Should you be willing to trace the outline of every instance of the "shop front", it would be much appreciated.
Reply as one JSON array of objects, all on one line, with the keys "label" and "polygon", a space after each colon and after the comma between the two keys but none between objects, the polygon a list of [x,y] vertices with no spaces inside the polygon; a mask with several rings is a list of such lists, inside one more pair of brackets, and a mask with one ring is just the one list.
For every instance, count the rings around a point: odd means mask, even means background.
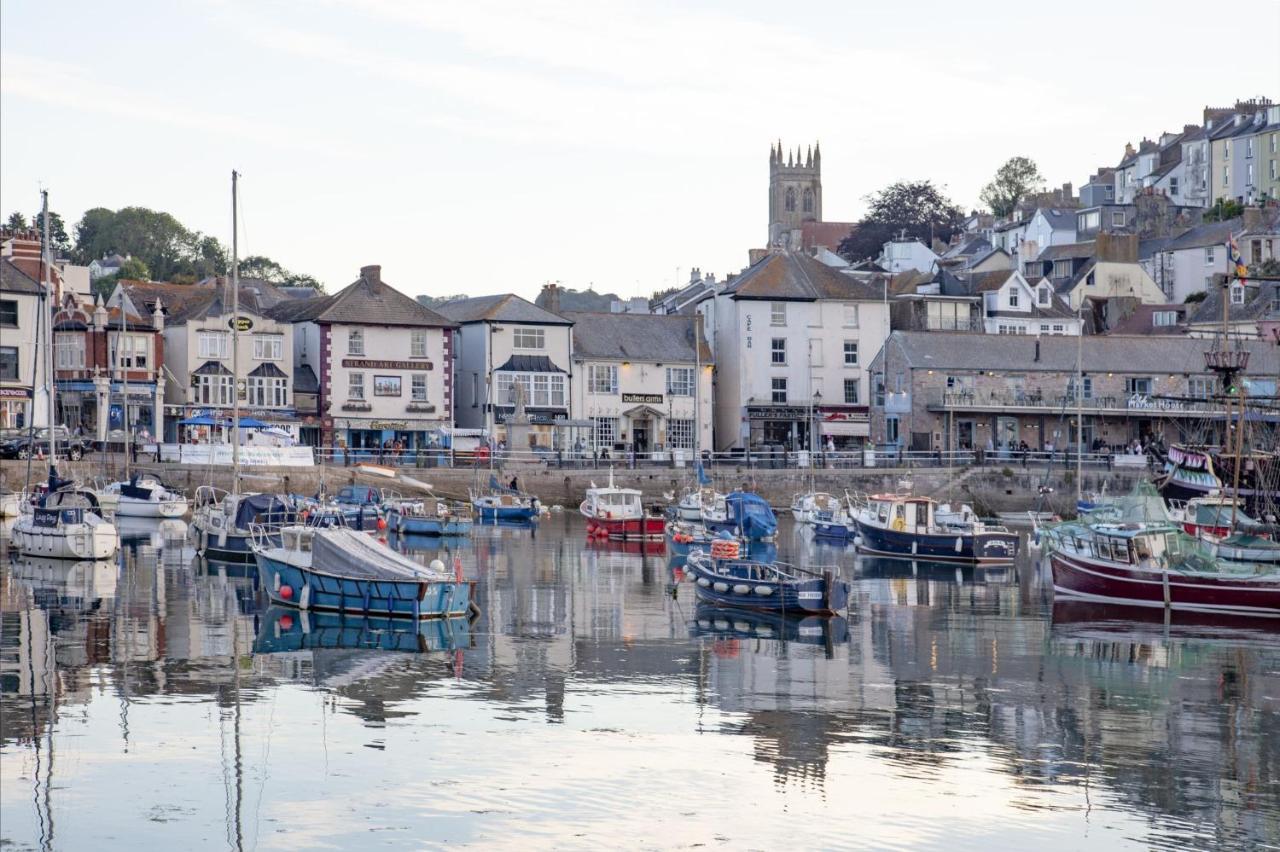
[{"label": "shop front", "polygon": [[833,406],[821,406],[817,411],[818,432],[821,443],[820,449],[828,451],[856,451],[862,449],[869,439],[870,433],[869,409],[865,407]]},{"label": "shop front", "polygon": [[787,452],[810,448],[809,440],[814,414],[813,410],[807,407],[779,405],[747,406],[746,411],[747,424],[749,428],[748,445],[752,450]]},{"label": "shop front", "polygon": [[335,445],[340,447],[344,445],[355,457],[385,457],[388,453],[415,453],[422,451],[442,450],[446,448],[444,420],[343,417],[333,417],[331,427]]},{"label": "shop front", "polygon": [[58,422],[74,430],[79,427],[85,435],[106,435],[113,431],[143,431],[155,435],[157,391],[155,382],[129,382],[126,402],[124,383],[113,380],[109,387],[103,379],[101,388],[93,380],[59,380],[56,404]]},{"label": "shop front", "polygon": [[31,413],[32,393],[29,388],[13,387],[0,387],[0,429],[17,429],[29,426]]}]

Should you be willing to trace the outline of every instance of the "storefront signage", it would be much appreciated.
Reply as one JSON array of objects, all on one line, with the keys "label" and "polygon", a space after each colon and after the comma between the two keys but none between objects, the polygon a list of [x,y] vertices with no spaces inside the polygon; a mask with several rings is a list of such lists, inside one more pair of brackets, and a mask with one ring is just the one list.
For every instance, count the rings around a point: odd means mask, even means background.
[{"label": "storefront signage", "polygon": [[760,407],[747,406],[747,415],[750,420],[798,420],[807,419],[811,416],[809,408],[780,406]]},{"label": "storefront signage", "polygon": [[347,358],[342,360],[342,366],[346,368],[407,370],[430,371],[434,369],[432,362],[424,360],[416,361],[403,361],[360,359]]},{"label": "storefront signage", "polygon": [[657,404],[661,404],[664,398],[662,394],[622,393],[622,403]]},{"label": "storefront signage", "polygon": [[243,316],[236,316],[228,319],[228,327],[233,330],[239,332],[246,332],[252,330],[254,323],[251,317]]},{"label": "storefront signage", "polygon": [[371,422],[370,428],[376,430],[384,430],[403,431],[408,430],[409,424],[404,421],[382,421],[376,420]]},{"label": "storefront signage", "polygon": [[31,397],[31,393],[30,389],[24,388],[0,388],[0,399],[26,399]]}]

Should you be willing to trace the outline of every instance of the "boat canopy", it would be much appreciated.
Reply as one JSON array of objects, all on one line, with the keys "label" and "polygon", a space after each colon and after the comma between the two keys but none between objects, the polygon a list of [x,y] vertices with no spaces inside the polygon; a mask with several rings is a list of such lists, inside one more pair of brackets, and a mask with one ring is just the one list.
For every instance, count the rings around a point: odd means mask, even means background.
[{"label": "boat canopy", "polygon": [[288,504],[277,495],[270,494],[241,495],[237,504],[234,527],[241,530],[248,529],[250,524],[258,523],[270,526],[282,524],[291,520],[293,513]]},{"label": "boat canopy", "polygon": [[774,535],[777,530],[777,519],[768,503],[757,494],[748,492],[733,492],[726,496],[727,519],[730,523],[740,528],[743,534],[750,538],[760,538]]}]

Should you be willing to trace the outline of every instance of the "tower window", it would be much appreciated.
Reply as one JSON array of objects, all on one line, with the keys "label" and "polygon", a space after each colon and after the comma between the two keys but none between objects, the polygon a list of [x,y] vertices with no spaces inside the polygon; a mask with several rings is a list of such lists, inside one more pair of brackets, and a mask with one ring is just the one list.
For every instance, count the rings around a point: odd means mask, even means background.
[{"label": "tower window", "polygon": [[814,199],[812,189],[805,188],[803,196],[803,212],[808,213],[812,213],[814,209]]},{"label": "tower window", "polygon": [[794,212],[796,209],[796,196],[794,188],[788,186],[785,196],[785,210],[788,212]]}]

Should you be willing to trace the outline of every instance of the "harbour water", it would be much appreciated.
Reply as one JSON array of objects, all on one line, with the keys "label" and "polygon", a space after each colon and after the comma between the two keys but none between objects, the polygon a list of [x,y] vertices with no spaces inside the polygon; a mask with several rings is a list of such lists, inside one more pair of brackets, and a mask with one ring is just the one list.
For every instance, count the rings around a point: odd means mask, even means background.
[{"label": "harbour water", "polygon": [[460,556],[467,576],[478,581],[479,620],[410,632],[268,608],[249,571],[202,564],[174,529],[137,532],[114,564],[0,561],[0,845],[15,849],[412,849],[450,845],[560,849],[618,847],[998,849],[1273,848],[1280,846],[1280,628],[1141,619],[1095,607],[1057,606],[1043,570],[1028,559],[1011,568],[979,569],[865,558],[819,543],[784,519],[778,557],[805,565],[834,565],[854,586],[847,618],[786,623],[703,608],[668,556],[587,543],[581,519],[565,513],[529,529],[484,526],[466,540],[408,542],[417,559]]}]

